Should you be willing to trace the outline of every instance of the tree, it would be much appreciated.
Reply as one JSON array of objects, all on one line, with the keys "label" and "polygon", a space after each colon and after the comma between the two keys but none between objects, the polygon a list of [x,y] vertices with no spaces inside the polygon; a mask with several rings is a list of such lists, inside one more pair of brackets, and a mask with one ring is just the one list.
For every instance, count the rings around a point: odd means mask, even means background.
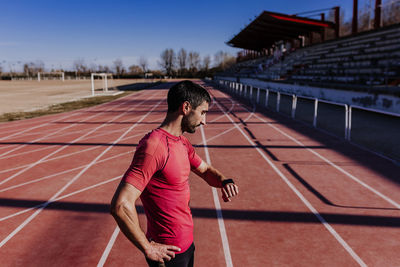
[{"label": "tree", "polygon": [[133,75],[139,75],[143,74],[143,69],[137,65],[132,65],[127,69],[129,69],[129,73]]},{"label": "tree", "polygon": [[23,70],[26,76],[27,75],[29,77],[36,75],[37,75],[38,72],[43,72],[44,70],[44,63],[41,61],[37,61],[36,63],[32,62],[27,63],[23,64]]},{"label": "tree", "polygon": [[186,69],[187,57],[187,53],[185,49],[181,48],[178,53],[177,60],[178,58],[179,71],[179,75],[182,77]]},{"label": "tree", "polygon": [[148,69],[147,66],[148,66],[148,62],[146,58],[142,56],[141,56],[139,60],[139,65],[142,69],[144,74],[145,73],[146,73]]},{"label": "tree", "polygon": [[125,71],[125,67],[124,69],[123,63],[121,59],[117,59],[113,62],[114,66],[115,72],[117,74],[118,78],[120,78],[120,74],[121,76]]},{"label": "tree", "polygon": [[391,25],[392,24],[399,23],[400,21],[400,2],[398,1],[387,1],[389,2],[383,4],[382,13],[383,22],[383,26]]},{"label": "tree", "polygon": [[222,69],[220,70],[224,70],[235,64],[236,60],[236,58],[228,53],[227,52],[219,51],[215,54],[214,60],[215,58],[216,66],[216,67]]},{"label": "tree", "polygon": [[78,58],[80,59],[76,59],[73,63],[73,67],[76,72],[78,75],[78,76],[83,73],[86,73],[88,68],[87,67],[83,58]]},{"label": "tree", "polygon": [[211,60],[210,56],[208,55],[204,57],[203,60],[203,70],[206,72],[208,72],[210,66]]},{"label": "tree", "polygon": [[172,76],[173,74],[175,63],[176,59],[174,50],[172,49],[165,49],[161,54],[161,62],[159,62],[160,66],[164,69],[167,76]]},{"label": "tree", "polygon": [[198,71],[200,62],[200,56],[198,52],[190,51],[192,52],[189,52],[188,58],[189,72],[193,75]]}]

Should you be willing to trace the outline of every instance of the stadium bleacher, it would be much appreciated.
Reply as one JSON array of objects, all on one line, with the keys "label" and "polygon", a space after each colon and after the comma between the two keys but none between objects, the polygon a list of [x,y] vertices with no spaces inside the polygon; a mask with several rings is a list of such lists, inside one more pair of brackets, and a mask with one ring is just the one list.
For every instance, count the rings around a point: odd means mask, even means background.
[{"label": "stadium bleacher", "polygon": [[276,61],[276,57],[272,56],[260,58],[238,63],[225,73],[225,75],[233,75],[243,77],[249,77],[267,80],[272,80],[293,83],[297,83],[313,85],[324,85],[329,84],[330,86],[345,87],[357,85],[363,87],[391,87],[400,85],[400,24],[387,27],[333,40],[328,41],[298,49],[290,53],[285,54],[280,60]]}]

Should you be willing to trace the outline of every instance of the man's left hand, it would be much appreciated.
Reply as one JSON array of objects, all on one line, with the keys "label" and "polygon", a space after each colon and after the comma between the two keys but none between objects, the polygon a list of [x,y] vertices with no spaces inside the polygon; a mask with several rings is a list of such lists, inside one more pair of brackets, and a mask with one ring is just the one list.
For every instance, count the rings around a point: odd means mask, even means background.
[{"label": "man's left hand", "polygon": [[236,196],[239,192],[238,187],[236,184],[232,183],[226,183],[221,189],[222,194],[222,198],[224,201],[225,202],[230,202],[232,197]]}]

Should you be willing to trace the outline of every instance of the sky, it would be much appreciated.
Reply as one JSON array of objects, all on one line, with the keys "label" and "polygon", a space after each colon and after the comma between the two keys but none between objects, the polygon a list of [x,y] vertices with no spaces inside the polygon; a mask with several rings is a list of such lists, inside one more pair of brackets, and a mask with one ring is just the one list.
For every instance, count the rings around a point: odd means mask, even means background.
[{"label": "sky", "polygon": [[[168,47],[177,51],[182,48],[200,53],[201,58],[208,55],[213,59],[216,52],[223,51],[235,55],[239,50],[225,44],[264,10],[289,14],[340,6],[347,18],[352,14],[352,0],[280,0],[276,1],[260,0],[205,0],[201,1],[183,0],[128,1],[118,0],[109,1],[71,0],[0,0],[1,15],[0,20],[0,67],[6,72],[11,68],[15,71],[22,71],[23,63],[43,61],[46,70],[55,69],[73,70],[73,61],[82,58],[87,65],[107,65],[111,67],[116,59],[121,59],[126,68],[134,64],[138,65],[140,56],[146,58],[151,69],[159,69],[160,53]],[[358,0],[361,7],[363,2],[372,0]]]}]

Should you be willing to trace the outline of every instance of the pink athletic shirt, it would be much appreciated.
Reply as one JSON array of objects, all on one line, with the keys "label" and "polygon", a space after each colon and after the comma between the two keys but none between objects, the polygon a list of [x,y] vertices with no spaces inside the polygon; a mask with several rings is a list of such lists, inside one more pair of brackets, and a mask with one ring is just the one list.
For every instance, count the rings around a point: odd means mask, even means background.
[{"label": "pink athletic shirt", "polygon": [[138,146],[131,164],[124,176],[122,180],[132,185],[142,192],[140,197],[144,208],[147,219],[147,238],[159,243],[178,246],[182,250],[178,253],[183,253],[189,248],[193,241],[193,224],[191,211],[189,207],[190,193],[188,177],[191,170],[199,167],[202,160],[195,152],[193,147],[184,135],[177,137],[160,128],[152,131],[142,138]]}]

